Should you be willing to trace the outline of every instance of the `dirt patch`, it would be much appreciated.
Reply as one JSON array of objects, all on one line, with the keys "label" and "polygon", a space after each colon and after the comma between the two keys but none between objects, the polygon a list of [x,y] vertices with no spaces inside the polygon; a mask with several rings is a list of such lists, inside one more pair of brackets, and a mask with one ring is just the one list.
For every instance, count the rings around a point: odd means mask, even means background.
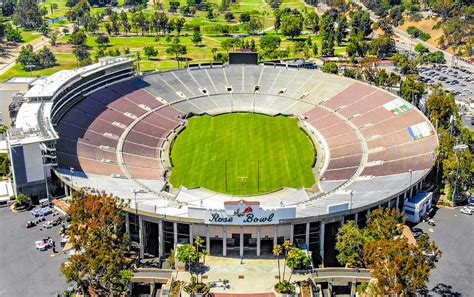
[{"label": "dirt patch", "polygon": [[72,53],[74,48],[71,44],[60,42],[62,43],[57,43],[56,46],[54,46],[48,45],[48,48],[54,53]]},{"label": "dirt patch", "polygon": [[439,48],[439,44],[438,39],[443,35],[443,31],[440,27],[440,29],[433,29],[433,28],[437,23],[439,20],[439,18],[429,18],[431,19],[426,19],[418,22],[410,21],[405,21],[404,25],[397,27],[400,29],[406,32],[408,27],[413,26],[421,30],[426,33],[430,34],[431,38],[426,42],[434,46]]}]

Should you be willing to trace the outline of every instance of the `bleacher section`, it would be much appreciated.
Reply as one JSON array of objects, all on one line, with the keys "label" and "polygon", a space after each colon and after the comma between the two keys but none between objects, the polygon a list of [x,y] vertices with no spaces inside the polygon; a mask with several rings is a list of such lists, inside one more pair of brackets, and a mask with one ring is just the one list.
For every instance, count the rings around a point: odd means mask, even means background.
[{"label": "bleacher section", "polygon": [[[306,70],[290,69],[268,66],[235,66],[201,69],[190,69],[153,73],[140,78],[134,78],[96,91],[71,108],[56,127],[60,137],[57,144],[59,167],[70,168],[92,174],[125,176],[116,155],[121,154],[124,164],[133,178],[147,180],[161,179],[165,170],[160,159],[160,149],[174,129],[184,122],[183,116],[187,114],[217,114],[229,112],[257,112],[275,115],[280,113],[304,118],[305,122],[316,129],[326,152],[320,176],[327,190],[335,190],[347,181],[366,179],[400,174],[410,171],[429,170],[432,166],[437,139],[434,133],[414,141],[407,128],[428,121],[419,111],[413,108],[396,113],[382,106],[398,97],[388,92],[347,78]],[[122,151],[116,152],[121,138],[123,142]]]}]

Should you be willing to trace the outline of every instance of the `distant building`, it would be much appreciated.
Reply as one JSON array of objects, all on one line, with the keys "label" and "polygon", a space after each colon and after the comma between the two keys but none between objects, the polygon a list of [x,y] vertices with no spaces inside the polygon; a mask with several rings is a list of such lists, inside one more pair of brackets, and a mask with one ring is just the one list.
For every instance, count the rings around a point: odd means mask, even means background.
[{"label": "distant building", "polygon": [[[0,125],[6,125],[10,126],[14,123],[14,119],[16,115],[17,110],[21,104],[22,95],[30,89],[31,85],[37,78],[35,77],[14,77],[0,84]],[[15,112],[11,112],[13,109]],[[16,105],[18,108],[15,108]]]}]

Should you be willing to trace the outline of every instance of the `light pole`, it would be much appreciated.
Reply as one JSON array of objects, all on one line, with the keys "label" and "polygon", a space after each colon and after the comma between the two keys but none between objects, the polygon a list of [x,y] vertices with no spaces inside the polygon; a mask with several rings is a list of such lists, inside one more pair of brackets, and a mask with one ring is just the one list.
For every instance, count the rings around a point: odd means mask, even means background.
[{"label": "light pole", "polygon": [[452,201],[454,205],[455,203],[455,202],[457,194],[457,187],[459,176],[459,159],[458,152],[461,152],[468,148],[469,147],[465,144],[461,144],[454,146],[454,147],[456,159],[456,176],[455,183],[454,187]]},{"label": "light pole", "polygon": [[[71,191],[75,191],[74,190],[74,186],[73,179],[74,169],[75,171],[74,167],[70,167],[71,183]],[[72,196],[72,192],[71,193],[71,198]]]},{"label": "light pole", "polygon": [[137,193],[139,193],[139,191],[135,189],[132,189],[132,192],[134,196],[135,208],[135,215],[138,216],[138,212],[137,199]]},{"label": "light pole", "polygon": [[352,190],[349,192],[350,196],[350,210],[352,210],[353,206],[353,193],[354,195],[353,190]]},{"label": "light pole", "polygon": [[410,176],[409,187],[409,196],[410,196],[409,198],[413,197],[412,196],[412,188],[411,190],[412,184],[412,171],[413,173],[412,169],[409,169]]}]

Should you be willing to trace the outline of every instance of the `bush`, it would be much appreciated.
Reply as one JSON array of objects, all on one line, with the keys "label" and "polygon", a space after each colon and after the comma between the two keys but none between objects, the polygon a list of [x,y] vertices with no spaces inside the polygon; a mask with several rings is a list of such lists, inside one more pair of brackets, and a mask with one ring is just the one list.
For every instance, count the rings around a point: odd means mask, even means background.
[{"label": "bush", "polygon": [[192,276],[189,284],[185,285],[183,289],[184,289],[185,292],[191,295],[192,294],[205,294],[209,293],[210,289],[209,285],[197,281],[196,277]]},{"label": "bush", "polygon": [[334,62],[327,62],[323,64],[322,71],[326,73],[330,73],[337,74],[338,72],[338,67],[336,63]]},{"label": "bush", "polygon": [[421,54],[428,53],[429,51],[429,49],[422,44],[420,43],[415,46],[415,51],[419,52]]},{"label": "bush", "polygon": [[295,286],[288,281],[287,280],[283,280],[275,285],[274,287],[276,292],[282,294],[291,294],[295,293],[296,289]]},{"label": "bush", "polygon": [[431,63],[435,63],[442,64],[446,63],[446,61],[444,57],[444,55],[441,51],[437,51],[428,54],[428,58]]},{"label": "bush", "polygon": [[407,33],[414,38],[418,38],[424,41],[426,41],[430,39],[431,38],[430,34],[426,33],[419,29],[413,26],[409,26],[407,29]]}]

